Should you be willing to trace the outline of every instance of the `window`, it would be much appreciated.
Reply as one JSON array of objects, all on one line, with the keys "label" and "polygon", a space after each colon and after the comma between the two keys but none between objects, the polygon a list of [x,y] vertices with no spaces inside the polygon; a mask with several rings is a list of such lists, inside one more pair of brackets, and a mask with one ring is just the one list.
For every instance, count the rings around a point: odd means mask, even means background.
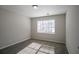
[{"label": "window", "polygon": [[37,32],[39,33],[43,33],[54,34],[55,32],[55,20],[39,20],[41,21],[37,21]]}]

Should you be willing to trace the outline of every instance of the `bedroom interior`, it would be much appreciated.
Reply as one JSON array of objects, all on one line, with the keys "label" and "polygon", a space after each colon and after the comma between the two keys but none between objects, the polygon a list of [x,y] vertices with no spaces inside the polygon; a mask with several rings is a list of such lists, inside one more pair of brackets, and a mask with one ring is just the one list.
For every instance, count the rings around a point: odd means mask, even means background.
[{"label": "bedroom interior", "polygon": [[66,5],[0,5],[0,54],[79,54],[79,39],[78,41],[79,35],[78,37],[79,33],[78,31],[79,27],[79,22],[78,24],[79,20],[78,21],[79,17],[79,6],[71,5],[72,6]]}]

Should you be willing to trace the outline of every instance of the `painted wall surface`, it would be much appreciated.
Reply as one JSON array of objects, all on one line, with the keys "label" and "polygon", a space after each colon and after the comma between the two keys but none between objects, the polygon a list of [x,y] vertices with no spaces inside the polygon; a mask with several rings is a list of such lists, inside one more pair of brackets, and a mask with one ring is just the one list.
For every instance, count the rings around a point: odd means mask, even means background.
[{"label": "painted wall surface", "polygon": [[[32,17],[31,22],[32,30],[31,28],[32,34],[32,39],[38,39],[43,40],[56,42],[63,43],[65,42],[65,14],[60,14],[62,15],[57,15],[45,17],[41,17],[33,18]],[[56,24],[55,25],[56,33],[55,34],[51,34],[39,33],[37,31],[37,21],[42,20],[53,20],[54,19]]]},{"label": "painted wall surface", "polygon": [[66,45],[69,53],[71,54],[75,54],[79,53],[79,6],[69,6],[71,7],[67,10],[66,19]]},{"label": "painted wall surface", "polygon": [[0,9],[0,48],[3,48],[11,45],[16,43],[21,42],[25,40],[30,39],[30,19],[29,18],[15,13],[2,9]]}]

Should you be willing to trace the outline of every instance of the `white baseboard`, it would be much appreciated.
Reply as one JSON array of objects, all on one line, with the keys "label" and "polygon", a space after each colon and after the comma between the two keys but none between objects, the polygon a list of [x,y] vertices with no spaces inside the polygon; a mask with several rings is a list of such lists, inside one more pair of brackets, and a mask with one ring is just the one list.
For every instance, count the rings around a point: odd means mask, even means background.
[{"label": "white baseboard", "polygon": [[26,40],[29,40],[31,38],[26,38],[28,39],[25,39],[21,41],[19,41],[15,43],[11,44],[1,47],[0,48],[1,49],[3,49],[16,44],[22,42]]},{"label": "white baseboard", "polygon": [[[38,40],[42,40],[52,42],[61,43],[65,44],[65,42],[56,41],[52,40],[48,40],[40,39],[36,39]],[[34,39],[33,37],[32,39]]]}]

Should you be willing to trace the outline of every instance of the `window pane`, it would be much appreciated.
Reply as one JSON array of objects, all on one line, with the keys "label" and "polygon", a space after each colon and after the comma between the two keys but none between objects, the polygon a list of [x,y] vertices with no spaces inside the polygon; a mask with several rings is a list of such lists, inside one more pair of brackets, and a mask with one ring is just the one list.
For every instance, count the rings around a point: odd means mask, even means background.
[{"label": "window pane", "polygon": [[37,21],[37,32],[44,33],[55,33],[55,20],[44,20],[40,21]]}]

